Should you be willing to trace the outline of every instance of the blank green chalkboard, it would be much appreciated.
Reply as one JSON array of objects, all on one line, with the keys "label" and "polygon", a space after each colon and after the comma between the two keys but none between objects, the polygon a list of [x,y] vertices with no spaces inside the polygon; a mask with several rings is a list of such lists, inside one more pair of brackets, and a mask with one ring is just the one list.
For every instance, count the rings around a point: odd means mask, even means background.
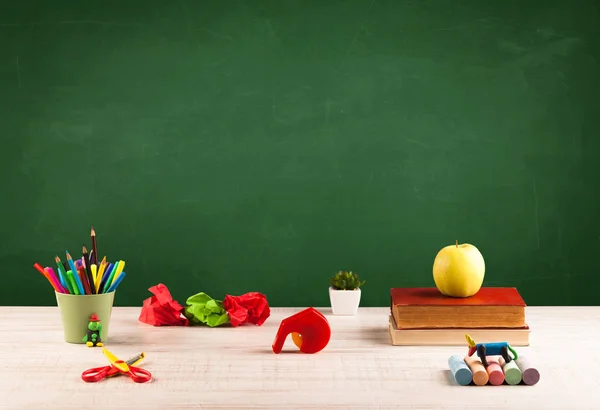
[{"label": "blank green chalkboard", "polygon": [[252,291],[264,292],[273,306],[327,306],[328,277],[339,269],[357,271],[365,281],[362,306],[387,306],[390,286],[433,286],[432,266],[437,250],[457,240],[477,245],[487,261],[486,286],[516,286],[530,305],[598,305],[600,234],[600,104],[600,30],[598,1],[421,1],[413,0],[249,1],[59,1],[3,2],[0,8],[0,299],[1,305],[56,304],[51,288],[32,266],[35,261],[52,266],[53,256],[79,252],[94,224],[101,256],[126,260],[127,277],[117,292],[115,304],[141,306],[150,286],[163,282],[180,302],[202,290],[216,298]]}]

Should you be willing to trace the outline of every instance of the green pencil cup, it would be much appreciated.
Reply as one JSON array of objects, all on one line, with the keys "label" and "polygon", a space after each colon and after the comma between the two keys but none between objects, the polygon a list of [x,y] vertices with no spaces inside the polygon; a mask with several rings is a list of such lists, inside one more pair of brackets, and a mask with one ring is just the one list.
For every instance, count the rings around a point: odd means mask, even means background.
[{"label": "green pencil cup", "polygon": [[82,340],[87,334],[87,329],[91,316],[95,314],[98,318],[102,327],[102,342],[105,343],[108,339],[109,328],[115,291],[109,293],[90,295],[78,295],[66,294],[55,292],[58,306],[60,311],[64,334],[65,341],[69,343],[81,344],[86,343]]}]

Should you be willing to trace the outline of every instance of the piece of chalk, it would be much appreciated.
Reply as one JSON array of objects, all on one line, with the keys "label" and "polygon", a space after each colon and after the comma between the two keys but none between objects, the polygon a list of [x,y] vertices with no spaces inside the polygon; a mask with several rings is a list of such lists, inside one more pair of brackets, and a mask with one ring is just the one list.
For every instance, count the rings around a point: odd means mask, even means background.
[{"label": "piece of chalk", "polygon": [[462,386],[465,386],[470,384],[472,380],[472,372],[468,366],[461,357],[457,355],[452,355],[448,360],[448,364],[451,371],[457,383]]},{"label": "piece of chalk", "polygon": [[532,367],[528,359],[520,356],[515,361],[520,370],[521,370],[523,383],[527,385],[534,385],[538,382],[540,378],[540,374],[536,368]]},{"label": "piece of chalk", "polygon": [[474,384],[478,386],[484,386],[488,383],[489,377],[487,372],[481,361],[474,357],[467,357],[463,358],[465,362],[469,367],[471,371]]},{"label": "piece of chalk", "polygon": [[504,381],[504,374],[502,368],[498,362],[498,357],[486,357],[488,364],[486,368],[487,374],[488,372],[489,380],[490,384],[495,386],[502,385]]},{"label": "piece of chalk", "polygon": [[522,379],[522,375],[521,371],[513,359],[507,363],[501,356],[498,360],[498,362],[502,368],[506,382],[510,385],[516,385],[520,383]]}]

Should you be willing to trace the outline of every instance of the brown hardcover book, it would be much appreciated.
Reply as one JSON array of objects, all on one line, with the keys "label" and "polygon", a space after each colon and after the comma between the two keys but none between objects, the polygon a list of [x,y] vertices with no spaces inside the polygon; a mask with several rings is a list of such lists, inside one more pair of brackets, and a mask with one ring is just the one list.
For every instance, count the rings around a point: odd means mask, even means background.
[{"label": "brown hardcover book", "polygon": [[388,328],[392,345],[401,346],[464,346],[466,355],[467,345],[465,334],[469,334],[477,343],[502,342],[507,342],[513,346],[529,346],[530,342],[530,330],[528,326],[520,328],[482,328],[460,329],[456,328],[416,329],[398,329],[392,316],[390,315]]},{"label": "brown hardcover book", "polygon": [[391,312],[397,327],[406,329],[431,328],[520,328],[526,326],[525,317],[525,309],[526,305],[516,288],[484,287],[474,296],[467,298],[455,298],[442,295],[437,288],[392,288],[390,293],[391,299]]}]

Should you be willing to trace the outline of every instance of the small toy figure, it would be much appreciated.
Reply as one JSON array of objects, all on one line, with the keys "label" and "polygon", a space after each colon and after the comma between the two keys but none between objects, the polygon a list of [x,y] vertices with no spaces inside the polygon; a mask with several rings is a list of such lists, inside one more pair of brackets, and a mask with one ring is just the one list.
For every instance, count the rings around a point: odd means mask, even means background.
[{"label": "small toy figure", "polygon": [[84,335],[83,341],[89,347],[96,347],[94,346],[101,347],[105,345],[102,342],[102,325],[97,315],[93,314],[91,317],[87,327],[87,333],[85,337]]},{"label": "small toy figure", "polygon": [[[518,355],[512,346],[506,342],[482,343],[476,344],[474,340],[467,333],[465,336],[469,347],[468,354],[469,358],[476,352],[483,365],[487,367],[489,365],[486,359],[486,356],[501,355],[507,364],[513,360],[518,359]],[[509,354],[509,349],[515,357],[513,359]]]}]

